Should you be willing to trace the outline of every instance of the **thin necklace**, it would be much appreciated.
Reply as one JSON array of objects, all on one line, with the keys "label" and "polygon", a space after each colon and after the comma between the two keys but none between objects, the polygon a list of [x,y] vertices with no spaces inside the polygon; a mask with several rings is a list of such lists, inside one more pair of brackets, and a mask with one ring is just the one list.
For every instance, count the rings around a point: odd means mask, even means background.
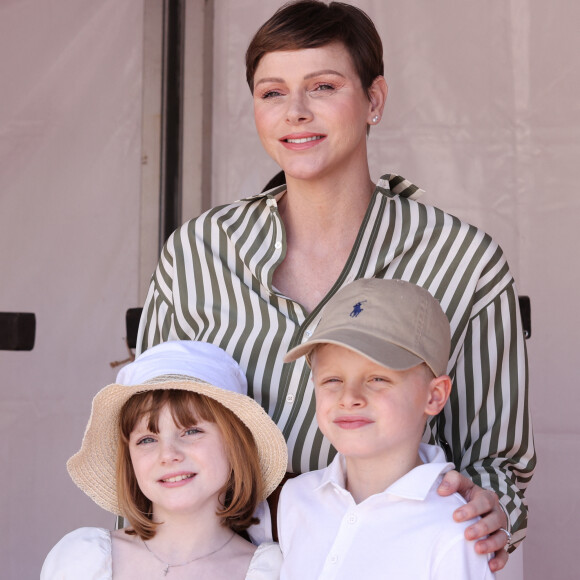
[{"label": "thin necklace", "polygon": [[164,565],[163,574],[165,577],[168,573],[170,568],[175,567],[180,567],[185,566],[193,562],[210,556],[222,550],[225,546],[229,544],[236,534],[232,530],[232,534],[226,541],[226,542],[216,549],[208,553],[201,556],[196,557],[185,562],[177,564],[170,564],[166,562],[154,553],[142,538],[141,539],[147,551],[156,559]]}]

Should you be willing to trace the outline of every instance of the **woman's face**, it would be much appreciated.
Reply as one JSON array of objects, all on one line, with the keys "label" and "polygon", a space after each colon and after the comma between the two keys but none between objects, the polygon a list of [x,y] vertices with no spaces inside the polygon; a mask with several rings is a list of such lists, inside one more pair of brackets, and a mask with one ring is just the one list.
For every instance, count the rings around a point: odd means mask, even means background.
[{"label": "woman's face", "polygon": [[359,79],[347,49],[340,43],[333,43],[322,47],[292,51],[280,51],[268,53],[259,62],[254,79],[254,110],[256,127],[265,150],[280,165],[287,175],[296,179],[313,180],[334,175],[338,178],[341,173],[358,167],[361,162],[367,167],[366,130],[376,112],[372,87],[370,100]]},{"label": "woman's face", "polygon": [[129,440],[129,452],[139,488],[152,503],[155,519],[163,519],[167,514],[174,513],[184,514],[209,509],[214,514],[219,504],[219,493],[229,477],[230,466],[226,456],[222,434],[215,423],[200,420],[194,425],[183,427],[177,426],[167,405],[159,412],[158,433],[152,433],[148,428],[148,417],[141,418],[131,433]]}]

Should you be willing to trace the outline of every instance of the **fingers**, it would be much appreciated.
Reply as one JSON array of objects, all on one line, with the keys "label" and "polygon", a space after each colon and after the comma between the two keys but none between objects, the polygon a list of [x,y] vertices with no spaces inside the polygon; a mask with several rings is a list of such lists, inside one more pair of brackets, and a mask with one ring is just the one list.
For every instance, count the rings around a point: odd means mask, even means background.
[{"label": "fingers", "polygon": [[488,564],[491,571],[496,572],[503,569],[507,563],[509,556],[505,549],[502,549],[495,553],[495,557],[490,560]]},{"label": "fingers", "polygon": [[[489,554],[496,553],[508,547],[508,538],[505,532],[498,530],[487,537],[478,541],[475,546],[476,552],[480,554]],[[467,538],[467,530],[465,535],[467,539],[475,539],[473,538]],[[477,536],[479,539],[481,536]]]},{"label": "fingers", "polygon": [[477,538],[495,531],[502,527],[507,527],[507,521],[504,513],[499,506],[499,501],[496,494],[490,490],[485,490],[474,485],[469,494],[469,497],[464,496],[468,503],[455,511],[453,515],[455,520],[459,522],[468,520],[480,516],[484,519],[467,529],[475,528],[483,530],[481,534],[474,537]]},{"label": "fingers", "polygon": [[490,571],[496,572],[504,568],[509,558],[507,551],[509,536],[502,528],[507,529],[508,523],[506,515],[499,505],[499,500],[496,494],[490,490],[484,490],[456,471],[446,473],[437,491],[441,496],[446,496],[456,492],[461,494],[468,503],[456,510],[453,515],[454,519],[459,522],[466,521],[481,516],[478,521],[466,528],[465,533],[466,540],[476,540],[475,547],[476,552],[480,554],[494,554],[489,563]]},{"label": "fingers", "polygon": [[485,537],[476,542],[475,547],[476,552],[480,554],[494,554],[494,556],[489,562],[489,567],[492,572],[496,572],[504,568],[509,558],[507,551],[509,536],[503,529],[498,528],[504,525],[506,518],[504,513],[498,506],[484,518],[480,520],[475,524],[467,528],[465,532],[465,537],[469,540]]},{"label": "fingers", "polygon": [[475,485],[470,480],[460,474],[458,471],[453,470],[446,473],[437,491],[441,496],[447,496],[457,492],[463,495],[468,490]]}]

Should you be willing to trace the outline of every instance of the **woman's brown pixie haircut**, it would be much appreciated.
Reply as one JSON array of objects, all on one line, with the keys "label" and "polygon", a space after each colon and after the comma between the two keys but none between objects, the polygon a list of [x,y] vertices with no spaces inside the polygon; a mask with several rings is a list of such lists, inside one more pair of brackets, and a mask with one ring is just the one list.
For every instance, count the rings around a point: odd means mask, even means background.
[{"label": "woman's brown pixie haircut", "polygon": [[328,4],[318,0],[300,0],[287,3],[277,10],[274,15],[261,26],[252,39],[246,52],[246,78],[252,94],[254,90],[254,76],[260,61],[265,54],[277,51],[289,51],[320,47],[336,42],[342,43],[347,49],[351,57],[363,88],[367,93],[376,77],[384,75],[383,49],[380,37],[372,21],[365,12],[358,8],[341,2],[332,2]]},{"label": "woman's brown pixie haircut", "polygon": [[152,521],[152,504],[141,491],[137,483],[129,452],[129,442],[130,434],[142,417],[147,417],[149,431],[158,433],[159,415],[167,404],[177,426],[184,427],[194,426],[202,420],[217,424],[223,438],[225,451],[230,467],[230,476],[220,492],[224,499],[222,506],[216,513],[224,525],[237,532],[242,532],[258,521],[253,515],[262,495],[263,481],[257,448],[250,431],[235,414],[221,404],[209,397],[185,390],[168,389],[150,391],[134,395],[124,405],[120,414],[120,428],[117,461],[117,493],[121,512],[129,521],[131,527],[125,531],[129,534],[136,534],[146,541],[153,537],[159,524]]}]

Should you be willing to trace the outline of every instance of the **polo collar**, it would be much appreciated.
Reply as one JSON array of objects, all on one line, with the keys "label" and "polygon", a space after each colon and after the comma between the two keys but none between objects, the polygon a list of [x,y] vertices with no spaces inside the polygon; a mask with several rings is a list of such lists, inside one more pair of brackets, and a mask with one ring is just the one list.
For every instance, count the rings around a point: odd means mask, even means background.
[{"label": "polo collar", "polygon": [[[430,491],[441,475],[454,468],[453,463],[446,462],[444,452],[438,447],[422,443],[419,448],[419,455],[424,463],[416,467],[395,482],[384,491],[376,496],[393,496],[405,499],[424,501]],[[328,487],[333,487],[347,493],[345,486],[345,480],[346,462],[344,456],[338,454],[323,474],[320,484],[314,490],[321,491]]]}]

